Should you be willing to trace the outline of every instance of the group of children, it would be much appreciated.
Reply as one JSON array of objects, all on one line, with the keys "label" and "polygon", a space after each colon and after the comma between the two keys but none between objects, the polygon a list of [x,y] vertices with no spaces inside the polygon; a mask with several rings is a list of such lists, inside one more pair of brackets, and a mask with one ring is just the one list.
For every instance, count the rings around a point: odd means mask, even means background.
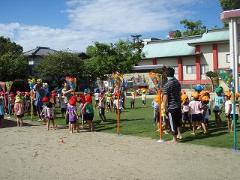
[{"label": "group of children", "polygon": [[[233,99],[231,91],[224,94],[222,87],[217,87],[215,90],[215,96],[211,99],[209,91],[204,91],[204,90],[192,92],[190,99],[186,93],[187,92],[182,92],[181,98],[182,106],[182,128],[186,130],[186,125],[187,123],[192,130],[192,134],[196,136],[197,129],[202,129],[204,134],[208,134],[209,122],[209,117],[211,114],[211,106],[215,117],[216,126],[218,127],[222,125],[221,115],[224,110],[227,121],[228,123],[228,130],[233,132],[233,118],[234,114],[237,121],[238,117],[239,111],[239,106],[238,99],[239,95],[237,93],[235,96],[236,103],[235,114],[233,109]],[[163,121],[163,125],[165,128],[165,132],[169,131],[169,124],[167,114],[164,114],[163,108],[163,104],[159,101],[160,97],[156,96],[152,103],[152,106],[154,110],[154,121],[157,127],[159,127],[159,116],[160,116],[159,112],[161,108],[161,117]]]}]

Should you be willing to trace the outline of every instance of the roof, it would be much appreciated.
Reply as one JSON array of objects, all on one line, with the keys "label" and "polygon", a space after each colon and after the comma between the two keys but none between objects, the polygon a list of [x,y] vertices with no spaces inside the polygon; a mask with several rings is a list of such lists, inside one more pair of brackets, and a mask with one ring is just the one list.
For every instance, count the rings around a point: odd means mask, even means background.
[{"label": "roof", "polygon": [[236,10],[231,10],[222,12],[221,15],[221,20],[225,21],[230,19],[233,18],[240,18],[240,9],[234,9]]},{"label": "roof", "polygon": [[144,46],[142,51],[144,55],[144,59],[157,58],[169,57],[188,56],[195,55],[195,49],[194,45],[201,44],[213,43],[220,42],[224,42],[229,41],[229,30],[227,29],[219,29],[217,30],[211,30],[207,32],[202,35],[195,36],[177,39],[168,40],[164,40],[157,42],[147,44]]},{"label": "roof", "polygon": [[198,44],[207,43],[220,42],[229,41],[229,30],[227,29],[221,29],[219,30],[212,30],[205,33],[204,33],[200,39],[196,39],[195,41],[191,42],[189,42],[189,45],[194,45]]},{"label": "roof", "polygon": [[[144,54],[144,59],[160,57],[170,57],[185,56],[194,55],[195,53],[195,48],[191,46],[187,45],[195,39],[187,38],[189,39],[179,39],[162,41],[158,43],[148,44],[144,46],[142,51]],[[197,38],[199,38],[198,36]]]},{"label": "roof", "polygon": [[43,56],[55,53],[58,51],[48,48],[50,47],[36,47],[36,48],[23,53],[25,57],[26,56]]}]

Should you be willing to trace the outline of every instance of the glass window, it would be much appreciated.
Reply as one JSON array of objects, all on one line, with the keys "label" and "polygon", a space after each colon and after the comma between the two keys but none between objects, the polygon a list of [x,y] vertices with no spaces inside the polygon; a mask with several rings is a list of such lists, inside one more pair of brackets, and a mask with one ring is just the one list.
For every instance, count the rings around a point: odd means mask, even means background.
[{"label": "glass window", "polygon": [[202,64],[201,67],[201,74],[205,75],[207,71],[208,73],[209,70],[209,66],[205,64]]},{"label": "glass window", "polygon": [[186,74],[196,74],[196,66],[194,65],[187,65],[186,68]]},{"label": "glass window", "polygon": [[230,63],[230,54],[226,54],[226,63]]},{"label": "glass window", "polygon": [[178,66],[173,66],[174,71],[175,69],[175,74],[178,74]]}]

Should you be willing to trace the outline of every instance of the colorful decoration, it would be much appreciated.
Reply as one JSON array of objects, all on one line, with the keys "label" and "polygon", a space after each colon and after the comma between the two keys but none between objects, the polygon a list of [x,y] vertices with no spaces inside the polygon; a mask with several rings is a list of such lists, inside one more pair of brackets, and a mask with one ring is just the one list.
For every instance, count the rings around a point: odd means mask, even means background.
[{"label": "colorful decoration", "polygon": [[11,81],[7,81],[6,83],[6,87],[8,94],[10,92],[13,82]]},{"label": "colorful decoration", "polygon": [[226,83],[229,88],[232,88],[233,86],[232,81],[233,83],[233,79],[232,70],[230,69],[226,69],[224,70],[220,70],[219,73],[218,72],[220,78]]},{"label": "colorful decoration", "polygon": [[117,98],[118,107],[119,107],[117,110],[117,134],[120,134],[120,109],[119,109],[120,107],[120,96],[121,94],[120,90],[123,79],[123,75],[121,73],[117,72],[116,72],[112,74],[112,78],[114,79],[115,89],[115,94]]},{"label": "colorful decoration", "polygon": [[33,77],[32,79],[28,79],[28,82],[30,90],[33,90],[36,83],[35,79]]},{"label": "colorful decoration", "polygon": [[67,76],[65,79],[70,87],[70,89],[75,90],[77,86],[77,79],[75,77]]}]

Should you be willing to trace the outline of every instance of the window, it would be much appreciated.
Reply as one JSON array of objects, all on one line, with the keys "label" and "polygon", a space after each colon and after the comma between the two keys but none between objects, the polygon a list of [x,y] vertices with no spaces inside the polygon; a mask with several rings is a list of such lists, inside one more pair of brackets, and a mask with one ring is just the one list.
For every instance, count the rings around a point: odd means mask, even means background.
[{"label": "window", "polygon": [[226,54],[226,63],[230,63],[230,54]]},{"label": "window", "polygon": [[187,65],[186,68],[186,74],[196,74],[196,66],[194,65]]},{"label": "window", "polygon": [[178,74],[178,66],[174,66],[172,67],[175,71],[175,74]]},{"label": "window", "polygon": [[207,74],[205,73],[209,71],[209,66],[205,64],[202,64],[201,67],[201,74],[203,75]]}]

